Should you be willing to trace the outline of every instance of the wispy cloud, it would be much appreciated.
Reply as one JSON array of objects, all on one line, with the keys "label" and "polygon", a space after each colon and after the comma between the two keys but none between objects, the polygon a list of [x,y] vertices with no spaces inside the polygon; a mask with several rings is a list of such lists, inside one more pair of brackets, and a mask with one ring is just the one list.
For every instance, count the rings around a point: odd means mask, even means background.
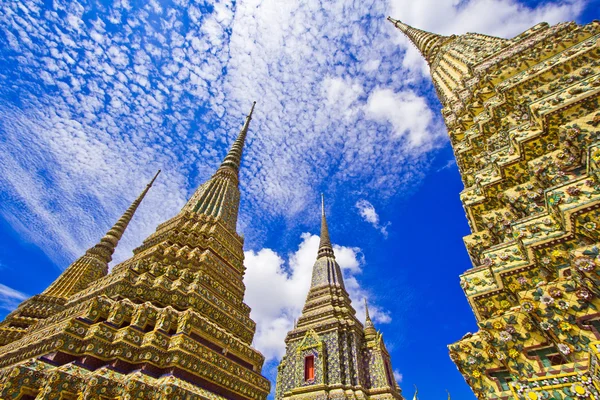
[{"label": "wispy cloud", "polygon": [[423,84],[422,60],[385,18],[389,13],[417,26],[442,33],[473,31],[502,35],[514,34],[543,19],[552,22],[575,17],[584,1],[552,3],[530,9],[513,0],[449,1],[330,2],[325,9],[319,2],[285,2],[270,0],[236,2],[214,1],[203,9],[186,0],[141,3],[135,6],[126,1],[103,4],[62,1],[29,0],[0,3],[0,145],[0,192],[3,196],[0,213],[24,235],[36,243],[63,267],[97,240],[137,194],[158,167],[165,172],[138,212],[115,257],[121,261],[158,223],[175,214],[194,188],[211,174],[239,128],[252,100],[259,101],[249,138],[241,178],[243,192],[240,225],[251,247],[260,248],[270,222],[280,218],[296,223],[315,202],[317,188],[336,194],[348,193],[344,185],[359,185],[365,190],[360,196],[375,196],[383,202],[402,188],[417,184],[427,170],[431,152],[446,143],[443,126]]},{"label": "wispy cloud", "polygon": [[[461,34],[469,32],[476,32],[501,37],[511,38],[540,22],[544,21],[552,24],[575,19],[582,11],[588,0],[574,0],[541,2],[535,7],[528,6],[526,2],[514,0],[421,0],[417,2],[410,0],[389,0],[388,11],[390,15],[420,29],[444,35]],[[422,57],[405,36],[399,35],[396,41],[407,50],[401,62],[404,68],[410,71],[410,75],[419,74],[429,78],[429,70]]]},{"label": "wispy cloud", "polygon": [[447,161],[445,165],[438,169],[436,172],[440,172],[441,171],[452,167],[456,165],[456,161],[455,159],[451,159]]},{"label": "wispy cloud", "polygon": [[[349,7],[340,2],[327,9],[316,3],[291,4],[272,0],[231,3],[217,2],[202,10],[184,0],[135,6],[119,1],[107,6],[56,1],[49,7],[42,1],[29,0],[19,4],[8,2],[0,5],[0,29],[7,40],[0,42],[0,96],[6,100],[0,107],[3,152],[0,169],[0,190],[11,198],[1,206],[2,215],[63,266],[95,242],[139,191],[157,167],[166,171],[138,213],[116,256],[122,260],[157,223],[176,213],[192,190],[212,173],[239,128],[252,100],[259,100],[248,141],[242,173],[243,198],[240,226],[255,248],[272,218],[295,220],[313,203],[318,182],[357,182],[387,198],[402,184],[416,183],[427,162],[425,154],[443,142],[424,97],[407,87],[395,62],[400,52],[389,38],[398,34],[384,24],[385,5],[357,4]],[[416,110],[426,117],[400,122],[391,116],[393,106],[397,104]],[[391,100],[385,112],[373,112],[373,102],[384,101]],[[359,17],[375,16],[374,23],[357,30]]]},{"label": "wispy cloud", "polygon": [[[245,263],[247,270],[245,278],[246,292],[245,300],[252,309],[251,316],[257,324],[257,329],[253,344],[270,360],[281,358],[285,351],[285,336],[293,327],[294,322],[300,315],[309,290],[312,271],[319,245],[319,236],[303,233],[297,250],[285,258],[270,249],[263,249],[257,252],[249,251],[245,253]],[[363,299],[370,295],[361,285],[358,278],[365,261],[359,248],[335,245],[334,249],[337,261],[343,270],[346,288],[349,293],[360,320],[364,320],[365,312]],[[391,321],[390,315],[371,300],[369,307],[371,318],[378,323],[386,323]]]},{"label": "wispy cloud", "polygon": [[17,307],[19,303],[28,298],[28,295],[7,286],[0,283],[0,309],[11,311]]},{"label": "wispy cloud", "polygon": [[372,204],[368,201],[364,199],[360,199],[355,205],[360,215],[365,221],[369,223],[375,228],[380,231],[383,236],[387,238],[388,234],[387,228],[392,224],[389,221],[385,223],[381,223],[379,215]]},{"label": "wispy cloud", "polygon": [[398,370],[394,370],[393,373],[395,379],[398,384],[402,383],[403,379],[403,375]]}]

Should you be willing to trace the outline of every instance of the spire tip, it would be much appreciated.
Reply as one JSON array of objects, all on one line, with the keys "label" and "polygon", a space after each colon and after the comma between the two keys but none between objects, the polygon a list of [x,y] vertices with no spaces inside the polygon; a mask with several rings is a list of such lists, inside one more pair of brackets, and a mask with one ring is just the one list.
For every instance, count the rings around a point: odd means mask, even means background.
[{"label": "spire tip", "polygon": [[149,181],[148,187],[151,187],[157,178],[160,173],[161,173],[161,169],[159,169],[150,182]]},{"label": "spire tip", "polygon": [[318,257],[319,258],[326,256],[334,257],[333,250],[329,236],[324,206],[324,196],[321,192],[322,207],[320,241]]},{"label": "spire tip", "polygon": [[256,101],[253,101],[253,102],[250,112],[247,117],[249,119],[251,119],[256,103]]},{"label": "spire tip", "polygon": [[368,306],[368,302],[367,297],[364,297],[365,309],[365,326],[368,330],[368,328],[373,328],[373,324],[370,317]]}]

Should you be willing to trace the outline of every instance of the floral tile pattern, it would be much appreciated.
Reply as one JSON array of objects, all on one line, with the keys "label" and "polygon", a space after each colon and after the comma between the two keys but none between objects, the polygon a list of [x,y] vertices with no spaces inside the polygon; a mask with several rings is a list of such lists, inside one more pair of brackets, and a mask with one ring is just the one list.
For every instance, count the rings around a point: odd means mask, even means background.
[{"label": "floral tile pattern", "polygon": [[571,22],[550,26],[544,22],[509,40],[474,34],[445,37],[410,27],[399,21],[391,20],[418,48],[429,64],[465,188],[460,195],[472,233],[463,240],[474,265],[461,276],[461,284],[479,323],[479,332],[467,334],[458,342],[449,346],[451,357],[479,399],[598,399],[600,386],[597,355],[600,336],[600,186],[598,162],[600,158],[600,22],[595,21],[583,27]]}]

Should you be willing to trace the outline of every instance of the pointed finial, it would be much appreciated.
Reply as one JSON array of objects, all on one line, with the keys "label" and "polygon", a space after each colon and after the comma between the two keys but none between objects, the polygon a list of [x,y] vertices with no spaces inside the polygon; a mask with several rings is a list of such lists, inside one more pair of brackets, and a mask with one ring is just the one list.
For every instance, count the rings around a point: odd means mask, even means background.
[{"label": "pointed finial", "polygon": [[390,16],[389,15],[386,19],[392,23],[405,34],[407,33],[410,27],[399,20],[394,19]]},{"label": "pointed finial", "polygon": [[236,231],[238,215],[240,194],[239,191],[239,173],[246,137],[252,117],[256,102],[253,102],[251,109],[237,138],[232,145],[231,148],[218,169],[209,180],[200,185],[182,209],[182,212],[192,212],[213,217],[218,219],[233,232]]},{"label": "pointed finial", "polygon": [[367,297],[364,298],[365,307],[365,311],[366,315],[365,320],[365,334],[369,337],[375,336],[377,332],[371,319],[369,314]]},{"label": "pointed finial", "polygon": [[247,119],[251,119],[256,103],[256,101],[254,101],[251,108],[250,112],[247,117]]},{"label": "pointed finial", "polygon": [[160,168],[152,179],[147,185],[149,187],[151,187],[154,183],[158,176],[161,172]]},{"label": "pointed finial", "polygon": [[441,46],[448,39],[448,37],[428,32],[414,28],[398,20],[396,20],[388,16],[387,20],[393,23],[399,30],[403,32],[418,49],[426,60],[428,64],[431,64],[434,60]]},{"label": "pointed finial", "polygon": [[[390,15],[389,17],[388,15],[387,20],[391,22],[395,25],[399,23],[401,23],[401,21],[393,19]],[[403,23],[402,25],[404,25]]]},{"label": "pointed finial", "polygon": [[446,390],[448,395],[448,400],[451,400],[451,398],[450,394],[448,390]]},{"label": "pointed finial", "polygon": [[130,206],[116,223],[102,238],[99,243],[87,250],[85,254],[73,262],[43,293],[45,295],[65,299],[89,286],[94,281],[106,275],[108,271],[108,264],[111,260],[118,243],[139,205],[152,185],[155,181],[161,171],[159,170],[143,191],[138,197]]},{"label": "pointed finial", "polygon": [[322,193],[321,197],[322,201],[322,212],[320,237],[320,241],[318,255],[318,259],[322,257],[330,257],[335,258],[329,235],[327,223],[325,214],[324,201],[324,197]]},{"label": "pointed finial", "polygon": [[413,399],[414,400],[418,400],[418,396],[417,398],[418,393],[418,389],[416,385],[414,385],[415,389],[415,393]]},{"label": "pointed finial", "polygon": [[220,166],[219,170],[226,168],[230,168],[234,170],[237,175],[239,172],[239,168],[241,164],[242,155],[246,137],[249,127],[249,126],[256,103],[254,100],[250,112],[246,117],[244,124],[237,138],[233,144],[229,152]]},{"label": "pointed finial", "polygon": [[88,250],[86,254],[93,256],[104,262],[109,263],[111,260],[117,245],[139,205],[161,172],[159,169],[150,182],[148,183],[143,191],[138,197],[130,206],[115,224],[96,245]]}]

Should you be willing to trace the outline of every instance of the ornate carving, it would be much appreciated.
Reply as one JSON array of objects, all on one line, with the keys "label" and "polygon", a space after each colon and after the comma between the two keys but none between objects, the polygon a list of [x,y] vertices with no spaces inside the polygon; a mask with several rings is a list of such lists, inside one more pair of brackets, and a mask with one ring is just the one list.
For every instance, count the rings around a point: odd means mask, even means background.
[{"label": "ornate carving", "polygon": [[[375,329],[367,313],[366,329],[357,319],[348,294],[345,289],[341,270],[335,259],[329,236],[327,224],[323,206],[319,252],[313,270],[311,285],[304,308],[296,326],[288,334],[286,340],[286,353],[278,368],[276,392],[275,396],[277,400],[327,399],[391,399],[402,400],[401,391],[392,375],[391,361],[380,334]],[[314,368],[314,376],[308,380],[305,371],[307,357],[311,357]]]},{"label": "ornate carving", "polygon": [[[599,397],[598,342],[600,338],[600,283],[599,230],[600,188],[597,178],[598,141],[600,78],[600,23],[596,21],[584,26],[569,22],[556,25],[539,24],[515,38],[501,43],[490,38],[466,34],[447,41],[437,49],[436,60],[454,60],[454,68],[440,62],[430,64],[435,85],[450,91],[439,97],[446,111],[443,115],[450,131],[463,181],[470,186],[461,196],[473,233],[464,239],[475,266],[461,276],[461,284],[479,322],[480,330],[449,346],[451,357],[478,398],[528,399],[543,398],[566,399]],[[477,79],[466,77],[454,84],[441,76],[462,73],[464,65]],[[410,37],[411,28],[396,25]],[[459,133],[456,121],[463,125]]]},{"label": "ornate carving", "polygon": [[[47,291],[24,302],[3,324],[16,324],[17,318],[32,317],[29,325],[14,327],[4,335],[11,338],[0,350],[0,399],[10,399],[25,395],[48,399],[72,398],[217,399],[266,399],[270,389],[269,381],[259,375],[265,358],[251,346],[256,324],[249,318],[250,308],[243,303],[243,242],[235,230],[239,203],[238,174],[244,142],[251,118],[250,114],[229,153],[213,177],[199,188],[179,214],[159,227],[128,260],[115,267],[110,274],[73,273],[85,258],[100,255],[106,269],[110,254],[146,190],[100,243],[65,271]],[[86,276],[87,285],[62,284]],[[58,286],[78,289],[57,290]]]}]

